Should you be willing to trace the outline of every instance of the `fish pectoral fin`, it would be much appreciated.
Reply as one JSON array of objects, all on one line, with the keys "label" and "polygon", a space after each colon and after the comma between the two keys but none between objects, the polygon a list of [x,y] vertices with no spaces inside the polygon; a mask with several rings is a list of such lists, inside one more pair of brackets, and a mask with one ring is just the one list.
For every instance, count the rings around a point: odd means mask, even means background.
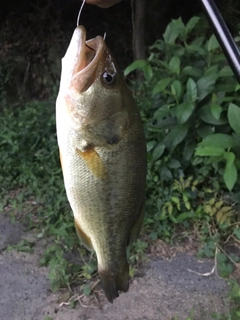
[{"label": "fish pectoral fin", "polygon": [[91,149],[86,149],[86,151],[82,151],[78,149],[76,149],[77,153],[81,156],[90,172],[96,177],[102,179],[106,178],[107,174],[107,172],[104,164],[102,160],[98,154],[94,149],[95,148],[89,148]]},{"label": "fish pectoral fin", "polygon": [[79,224],[76,220],[77,219],[74,219],[75,225],[77,232],[79,238],[86,248],[90,251],[93,249],[92,242],[91,240],[82,229]]},{"label": "fish pectoral fin", "polygon": [[137,215],[137,219],[136,219],[130,232],[128,241],[128,245],[133,243],[138,237],[143,223],[144,217],[144,211],[145,207],[144,204],[144,200],[141,205],[139,210],[139,214]]}]

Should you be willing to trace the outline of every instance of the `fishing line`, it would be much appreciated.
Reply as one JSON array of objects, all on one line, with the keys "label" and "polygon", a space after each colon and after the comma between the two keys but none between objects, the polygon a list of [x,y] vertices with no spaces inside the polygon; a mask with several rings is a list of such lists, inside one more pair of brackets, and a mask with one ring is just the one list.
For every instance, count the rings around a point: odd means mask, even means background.
[{"label": "fishing line", "polygon": [[106,38],[106,33],[105,31],[103,38],[104,42]]},{"label": "fishing line", "polygon": [[[79,22],[82,10],[86,1],[87,0],[83,0],[82,4],[79,11],[77,19],[77,27],[79,27]],[[85,44],[87,48],[89,48],[91,50],[96,52],[96,50],[90,47],[86,44]]]},{"label": "fishing line", "polygon": [[80,8],[77,19],[77,28],[79,26],[79,22],[82,10],[86,0],[83,0],[83,2]]}]

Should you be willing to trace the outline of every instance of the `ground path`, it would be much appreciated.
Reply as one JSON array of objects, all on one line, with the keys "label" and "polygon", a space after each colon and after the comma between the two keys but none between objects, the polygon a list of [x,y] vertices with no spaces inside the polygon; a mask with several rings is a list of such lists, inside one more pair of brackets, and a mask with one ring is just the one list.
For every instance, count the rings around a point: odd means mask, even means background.
[{"label": "ground path", "polygon": [[200,273],[211,272],[214,262],[210,260],[199,260],[194,256],[184,253],[178,254],[170,261],[157,258],[145,263],[140,269],[131,284],[129,292],[121,295],[112,305],[99,293],[100,306],[94,298],[82,298],[81,303],[77,303],[74,309],[64,306],[59,306],[58,300],[60,294],[51,294],[47,268],[39,267],[39,259],[42,249],[40,245],[34,250],[34,254],[12,251],[7,252],[5,248],[9,245],[18,243],[21,238],[26,236],[23,225],[18,222],[12,224],[7,216],[1,215],[0,226],[0,320],[44,320],[48,319],[59,320],[140,320],[185,320],[189,317],[193,320],[210,320],[212,312],[226,312],[228,308],[226,298],[228,287],[225,281],[213,274],[208,277],[201,276],[189,271],[190,269]]}]

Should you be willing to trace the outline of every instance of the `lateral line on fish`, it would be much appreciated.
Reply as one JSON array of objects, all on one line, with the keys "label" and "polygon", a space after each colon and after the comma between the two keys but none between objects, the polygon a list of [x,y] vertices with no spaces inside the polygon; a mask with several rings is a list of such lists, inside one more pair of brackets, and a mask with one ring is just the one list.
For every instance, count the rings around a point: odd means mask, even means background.
[{"label": "lateral line on fish", "polygon": [[105,166],[97,152],[92,148],[90,149],[85,151],[82,151],[78,149],[76,149],[77,153],[81,156],[89,170],[94,176],[101,179],[105,179],[107,175],[107,172]]}]

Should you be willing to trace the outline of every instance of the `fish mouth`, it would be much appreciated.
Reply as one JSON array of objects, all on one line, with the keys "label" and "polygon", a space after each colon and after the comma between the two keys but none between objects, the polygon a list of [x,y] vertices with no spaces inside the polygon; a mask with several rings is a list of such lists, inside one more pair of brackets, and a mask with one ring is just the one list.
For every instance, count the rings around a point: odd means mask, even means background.
[{"label": "fish mouth", "polygon": [[82,26],[80,26],[75,29],[70,44],[64,57],[62,60],[62,74],[61,78],[64,82],[69,88],[73,87],[79,92],[83,92],[87,90],[95,80],[97,70],[99,63],[102,58],[105,46],[105,42],[101,36],[97,36],[97,37],[90,40],[86,41],[86,29]]}]

